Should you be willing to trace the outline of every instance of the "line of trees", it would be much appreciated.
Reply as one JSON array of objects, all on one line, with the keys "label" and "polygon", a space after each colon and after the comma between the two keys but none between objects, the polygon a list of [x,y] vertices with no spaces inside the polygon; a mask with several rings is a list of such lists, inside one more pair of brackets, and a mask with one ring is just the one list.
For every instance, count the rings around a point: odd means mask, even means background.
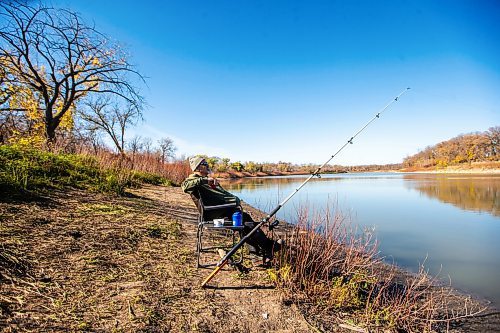
[{"label": "line of trees", "polygon": [[495,126],[484,132],[478,132],[460,135],[449,140],[441,142],[435,145],[427,147],[416,154],[405,158],[402,165],[407,168],[413,167],[417,168],[438,167],[445,167],[451,165],[457,165],[465,163],[496,161],[500,161],[500,126]]},{"label": "line of trees", "polygon": [[[293,173],[308,174],[313,172],[320,166],[317,164],[292,164],[294,163],[280,161],[276,163],[266,162],[259,162],[249,161],[245,162],[237,161],[233,162],[228,158],[223,158],[215,156],[197,155],[205,158],[211,170],[215,172],[229,172],[233,171],[238,172],[247,172],[253,174],[263,173],[268,174]],[[330,165],[325,166],[322,170],[323,173],[334,173],[357,172],[369,172],[387,170],[396,170],[401,169],[402,164],[386,164],[382,165],[368,165],[352,166]]]},{"label": "line of trees", "polygon": [[247,161],[247,162],[236,161],[232,162],[229,158],[223,158],[215,156],[197,155],[198,156],[205,158],[211,170],[215,172],[225,172],[232,171],[241,172],[245,171],[254,174],[261,173],[268,173],[279,172],[284,173],[298,171],[300,166],[287,162],[283,162],[281,161],[276,163]]}]

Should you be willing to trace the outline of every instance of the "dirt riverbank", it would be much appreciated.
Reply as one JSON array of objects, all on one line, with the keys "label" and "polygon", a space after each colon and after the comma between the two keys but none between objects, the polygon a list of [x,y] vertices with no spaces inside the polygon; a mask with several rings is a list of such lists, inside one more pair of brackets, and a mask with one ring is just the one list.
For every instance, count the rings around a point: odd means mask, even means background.
[{"label": "dirt riverbank", "polygon": [[[201,282],[211,270],[195,268],[196,209],[190,198],[177,187],[146,186],[140,189],[132,190],[129,197],[115,197],[76,190],[55,191],[41,198],[0,198],[0,332],[58,332],[79,331],[102,332],[316,332],[324,331],[353,332],[345,323],[339,321],[324,328],[318,319],[308,317],[307,312],[290,302],[285,302],[269,281],[266,270],[259,266],[260,260],[254,258],[246,263],[251,270],[244,275],[226,267],[211,283],[211,287],[206,289],[199,288]],[[468,319],[453,328],[451,332],[500,332],[500,316],[484,313],[482,317]],[[254,215],[260,214],[257,210],[251,210]]]},{"label": "dirt riverbank", "polygon": [[438,167],[418,168],[405,168],[397,171],[402,172],[429,173],[440,174],[451,174],[455,173],[464,174],[500,174],[500,162],[475,162],[470,164],[466,163],[463,164],[437,168]]},{"label": "dirt riverbank", "polygon": [[[438,168],[434,167],[423,168],[414,168],[392,169],[372,171],[357,171],[353,172],[343,171],[336,173],[352,173],[375,172],[394,172],[417,173],[442,174],[467,174],[496,175],[500,174],[500,162],[476,162],[476,163]],[[301,175],[308,176],[311,174],[307,172],[262,172],[252,173],[244,171],[239,172],[231,170],[231,171],[220,173],[214,173],[214,177],[221,179],[230,179],[239,178],[256,177],[279,176]]]}]

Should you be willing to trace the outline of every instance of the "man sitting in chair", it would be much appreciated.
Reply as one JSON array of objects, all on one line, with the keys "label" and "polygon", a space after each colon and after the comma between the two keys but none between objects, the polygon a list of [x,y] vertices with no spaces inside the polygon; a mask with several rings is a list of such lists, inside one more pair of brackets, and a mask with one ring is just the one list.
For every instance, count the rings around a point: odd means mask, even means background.
[{"label": "man sitting in chair", "polygon": [[[208,164],[204,158],[200,157],[193,157],[189,159],[190,166],[193,173],[186,178],[181,185],[184,192],[191,194],[197,191],[203,202],[207,206],[221,205],[225,204],[234,203],[240,207],[240,198],[223,189],[215,178],[208,177],[210,171]],[[278,251],[281,246],[281,242],[275,242],[268,238],[264,232],[259,229],[247,240],[251,252],[257,253],[263,255],[264,259],[272,259],[273,251]],[[226,209],[210,211],[206,214],[207,219],[226,218],[230,219],[235,210],[233,209]],[[256,224],[248,213],[243,212],[243,221],[246,222],[243,232],[243,236],[249,233]]]}]

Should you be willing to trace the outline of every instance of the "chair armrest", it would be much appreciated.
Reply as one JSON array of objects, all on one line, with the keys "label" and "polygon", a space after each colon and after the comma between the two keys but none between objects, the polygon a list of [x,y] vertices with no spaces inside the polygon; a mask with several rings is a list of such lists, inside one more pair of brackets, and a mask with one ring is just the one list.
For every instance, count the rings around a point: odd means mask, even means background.
[{"label": "chair armrest", "polygon": [[228,204],[217,205],[211,206],[204,206],[203,209],[204,211],[215,210],[227,208],[237,207],[238,205],[235,203],[230,203]]},{"label": "chair armrest", "polygon": [[222,229],[236,231],[240,231],[244,230],[245,226],[237,226],[229,225],[215,226],[212,224],[208,224],[206,227],[210,229]]}]

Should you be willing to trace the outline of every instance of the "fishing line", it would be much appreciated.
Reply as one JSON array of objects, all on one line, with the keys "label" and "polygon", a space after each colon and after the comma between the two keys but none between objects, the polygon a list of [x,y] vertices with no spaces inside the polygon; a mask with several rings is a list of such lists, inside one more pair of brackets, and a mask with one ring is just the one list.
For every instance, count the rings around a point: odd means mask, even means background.
[{"label": "fishing line", "polygon": [[203,287],[229,262],[229,258],[259,229],[273,217],[296,193],[308,182],[315,176],[320,177],[320,171],[348,145],[353,144],[353,140],[373,122],[381,116],[393,103],[397,102],[402,95],[411,89],[408,87],[377,112],[373,118],[369,120],[366,124],[351,137],[347,141],[344,145],[343,145],[325,162],[320,166],[298,187],[276,207],[260,222],[233,247],[221,260],[209,276],[202,282],[201,286]]}]

